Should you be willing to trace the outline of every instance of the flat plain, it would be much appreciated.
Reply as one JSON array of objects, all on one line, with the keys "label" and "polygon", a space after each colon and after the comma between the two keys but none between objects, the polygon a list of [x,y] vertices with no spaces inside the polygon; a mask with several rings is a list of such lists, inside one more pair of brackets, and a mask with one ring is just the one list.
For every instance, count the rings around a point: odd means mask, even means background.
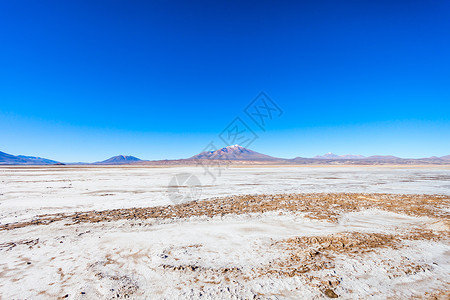
[{"label": "flat plain", "polygon": [[[450,286],[450,167],[446,166],[330,166],[312,167],[284,166],[232,167],[212,176],[199,167],[168,167],[124,166],[120,167],[51,166],[47,167],[0,167],[0,297],[5,299],[54,298],[85,299],[99,298],[204,299],[316,299],[340,297],[344,299],[365,298],[415,298],[448,299]],[[177,204],[172,204],[169,183],[176,174],[194,174],[201,184],[196,187],[198,199]],[[193,186],[186,184],[176,188],[179,193],[189,194]]]}]

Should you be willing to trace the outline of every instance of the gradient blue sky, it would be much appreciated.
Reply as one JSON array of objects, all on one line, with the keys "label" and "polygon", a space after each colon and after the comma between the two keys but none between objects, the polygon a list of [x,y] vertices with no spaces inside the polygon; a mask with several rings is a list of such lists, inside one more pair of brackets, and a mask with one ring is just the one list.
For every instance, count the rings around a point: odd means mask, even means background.
[{"label": "gradient blue sky", "polygon": [[441,156],[450,154],[450,1],[124,1],[19,1],[0,1],[0,151],[16,154],[35,155],[62,161],[99,161],[118,154],[132,155],[145,159],[184,158],[200,152],[234,117],[243,115],[243,109],[263,89],[284,111],[283,116],[269,123],[265,133],[253,126],[260,138],[251,146],[253,150],[280,157],[312,156],[330,151],[339,154],[390,154],[405,157]]}]

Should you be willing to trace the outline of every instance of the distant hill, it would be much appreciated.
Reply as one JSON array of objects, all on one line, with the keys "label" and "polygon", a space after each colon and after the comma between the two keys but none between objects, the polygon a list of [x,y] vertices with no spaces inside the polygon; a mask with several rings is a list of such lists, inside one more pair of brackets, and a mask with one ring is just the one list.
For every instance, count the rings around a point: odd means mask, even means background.
[{"label": "distant hill", "polygon": [[[154,161],[142,160],[133,156],[118,155],[103,161],[92,163],[71,163],[68,165],[125,165],[129,164],[150,165],[195,165],[199,164],[199,160],[225,160],[232,164],[255,165],[338,165],[412,165],[416,164],[429,165],[446,165],[450,164],[450,155],[439,157],[434,156],[426,158],[412,159],[404,158],[388,155],[375,155],[367,157],[360,155],[349,154],[345,155],[337,155],[330,152],[323,155],[318,155],[312,158],[298,157],[291,159],[278,158],[257,152],[238,145],[232,145],[213,151],[205,151],[186,159],[164,160],[152,160]],[[30,156],[8,154],[0,151],[0,165],[63,165],[63,163],[45,158]]]},{"label": "distant hill", "polygon": [[61,164],[60,162],[52,160],[39,157],[27,156],[19,155],[17,157],[26,159],[33,162],[37,164]]},{"label": "distant hill", "polygon": [[94,163],[94,164],[107,165],[113,165],[128,164],[132,163],[139,162],[142,160],[133,156],[117,155],[119,156],[115,156],[103,161]]},{"label": "distant hill", "polygon": [[0,164],[5,165],[40,165],[59,164],[59,162],[57,161],[47,159],[39,157],[28,156],[20,155],[17,156],[6,153],[0,151]]},{"label": "distant hill", "polygon": [[277,158],[250,150],[238,145],[232,145],[234,146],[229,146],[213,151],[206,151],[196,155],[189,159],[196,160],[202,159],[225,160],[234,160],[257,161],[268,161],[281,160]]},{"label": "distant hill", "polygon": [[366,157],[366,159],[371,160],[396,160],[401,159],[403,158],[395,157],[397,156],[386,155],[385,156],[379,155],[376,155],[372,156]]},{"label": "distant hill", "polygon": [[315,156],[314,158],[317,159],[364,159],[365,157],[361,155],[354,155],[350,154],[344,155],[337,155],[330,152],[329,152],[324,155],[320,156],[320,155]]}]

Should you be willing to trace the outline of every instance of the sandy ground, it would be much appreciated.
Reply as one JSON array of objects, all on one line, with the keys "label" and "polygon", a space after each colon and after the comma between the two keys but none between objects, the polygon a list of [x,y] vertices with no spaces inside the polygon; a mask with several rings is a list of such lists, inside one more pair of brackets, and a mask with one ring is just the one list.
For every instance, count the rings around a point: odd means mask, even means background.
[{"label": "sandy ground", "polygon": [[409,299],[414,298],[448,299],[450,283],[450,256],[449,233],[450,196],[444,196],[343,193],[288,194],[233,196],[166,206],[42,215],[30,220],[0,226],[0,295],[6,299],[55,298],[84,299],[144,298],[159,299],[316,299],[340,297],[344,299],[377,298]]}]

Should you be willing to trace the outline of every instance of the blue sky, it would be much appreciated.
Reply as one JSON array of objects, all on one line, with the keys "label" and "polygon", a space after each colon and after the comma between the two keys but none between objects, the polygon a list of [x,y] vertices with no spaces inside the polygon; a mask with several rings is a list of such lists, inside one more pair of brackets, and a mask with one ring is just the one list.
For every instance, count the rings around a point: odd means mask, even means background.
[{"label": "blue sky", "polygon": [[[0,151],[16,154],[37,155],[63,161],[95,161],[119,154],[133,155],[145,159],[184,158],[198,153],[237,116],[241,116],[259,137],[251,146],[253,150],[280,157],[312,156],[330,151],[340,154],[390,154],[405,157],[441,156],[450,154],[450,1],[444,1],[228,1],[1,1],[0,9]],[[283,115],[268,122],[265,132],[245,117],[243,110],[260,91],[265,91],[283,110]]]}]

